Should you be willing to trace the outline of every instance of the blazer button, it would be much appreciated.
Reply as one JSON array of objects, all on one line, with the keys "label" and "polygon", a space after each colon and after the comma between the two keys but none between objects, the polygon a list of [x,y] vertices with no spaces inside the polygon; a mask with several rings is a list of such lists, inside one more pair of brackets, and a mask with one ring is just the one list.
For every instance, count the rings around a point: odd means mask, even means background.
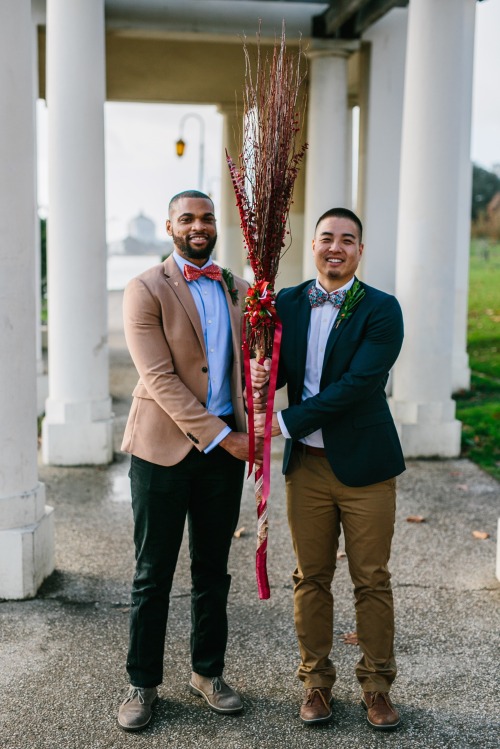
[{"label": "blazer button", "polygon": [[205,373],[209,372],[208,371],[208,368],[205,366],[202,367],[202,372]]}]

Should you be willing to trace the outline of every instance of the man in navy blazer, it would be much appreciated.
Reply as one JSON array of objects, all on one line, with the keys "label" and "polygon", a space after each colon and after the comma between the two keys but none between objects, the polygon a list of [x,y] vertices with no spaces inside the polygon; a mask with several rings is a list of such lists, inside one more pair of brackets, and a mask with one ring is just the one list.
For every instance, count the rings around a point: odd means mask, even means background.
[{"label": "man in navy blazer", "polygon": [[[363,251],[361,222],[355,214],[341,207],[323,213],[317,224],[312,245],[318,278],[281,291],[275,304],[283,326],[278,387],[287,384],[289,407],[273,415],[273,435],[286,435],[283,469],[286,479],[288,517],[297,563],[294,578],[294,614],[301,659],[297,674],[307,690],[299,713],[304,724],[317,724],[331,719],[332,688],[337,673],[330,657],[333,641],[333,597],[331,591],[341,528],[345,538],[345,548],[354,589],[358,641],[362,655],[356,669],[369,724],[378,729],[395,729],[400,718],[387,693],[395,677],[393,600],[388,565],[395,515],[395,477],[405,469],[401,447],[385,394],[388,374],[400,351],[403,338],[403,324],[400,306],[394,297],[360,282],[355,275]],[[260,434],[263,415],[256,415]]]}]

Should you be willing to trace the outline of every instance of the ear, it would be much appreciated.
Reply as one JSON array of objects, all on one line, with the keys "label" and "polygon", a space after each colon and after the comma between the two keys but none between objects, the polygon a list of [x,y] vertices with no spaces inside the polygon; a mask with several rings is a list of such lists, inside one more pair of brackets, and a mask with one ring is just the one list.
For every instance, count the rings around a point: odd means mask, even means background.
[{"label": "ear", "polygon": [[364,249],[364,244],[360,244],[359,247],[359,255],[362,256]]},{"label": "ear", "polygon": [[167,219],[166,222],[166,230],[168,235],[171,236],[172,236],[172,225],[170,219]]}]

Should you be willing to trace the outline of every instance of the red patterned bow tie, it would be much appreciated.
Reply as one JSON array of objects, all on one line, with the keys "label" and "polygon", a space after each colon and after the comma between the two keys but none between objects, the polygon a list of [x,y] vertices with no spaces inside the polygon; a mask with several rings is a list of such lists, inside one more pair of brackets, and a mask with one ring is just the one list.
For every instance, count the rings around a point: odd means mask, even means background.
[{"label": "red patterned bow tie", "polygon": [[201,275],[215,281],[221,281],[222,277],[221,267],[213,263],[204,268],[199,268],[185,263],[183,273],[185,278],[189,282],[198,280]]}]

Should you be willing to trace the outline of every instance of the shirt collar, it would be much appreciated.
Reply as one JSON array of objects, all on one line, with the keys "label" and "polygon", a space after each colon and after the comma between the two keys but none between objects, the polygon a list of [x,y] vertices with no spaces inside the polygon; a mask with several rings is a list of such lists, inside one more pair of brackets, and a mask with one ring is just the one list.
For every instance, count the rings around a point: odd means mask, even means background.
[{"label": "shirt collar", "polygon": [[[354,283],[355,279],[354,275],[347,283],[338,289],[334,290],[337,292],[343,291],[347,291],[351,288]],[[315,284],[317,288],[318,288],[325,293],[329,293],[322,286],[317,277]]]},{"label": "shirt collar", "polygon": [[[181,256],[174,250],[172,254],[175,261],[182,274],[185,264],[190,265],[197,268],[199,267],[187,260],[186,260]],[[211,256],[207,261],[201,268],[205,268],[213,264]]]}]

